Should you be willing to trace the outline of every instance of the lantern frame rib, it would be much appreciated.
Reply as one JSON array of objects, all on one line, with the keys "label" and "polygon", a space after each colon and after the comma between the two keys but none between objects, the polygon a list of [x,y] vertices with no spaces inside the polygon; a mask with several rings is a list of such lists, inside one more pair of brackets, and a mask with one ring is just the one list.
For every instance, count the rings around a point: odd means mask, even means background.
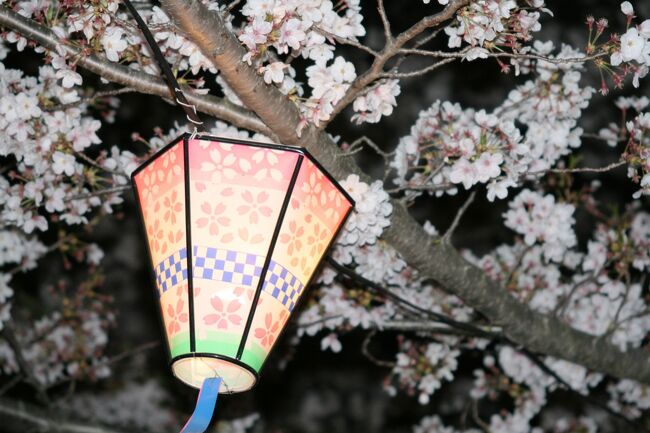
[{"label": "lantern frame rib", "polygon": [[[171,343],[166,344],[170,368],[174,371],[174,364],[179,360],[191,358],[210,358],[223,361],[241,368],[252,375],[253,382],[249,389],[255,386],[259,379],[259,372],[264,366],[268,357],[264,357],[260,366],[254,368],[242,360],[257,311],[257,305],[265,286],[266,279],[295,189],[305,158],[316,167],[350,204],[328,243],[318,259],[313,272],[304,286],[305,290],[309,287],[322,265],[325,255],[338,236],[354,207],[355,203],[353,199],[330,173],[305,149],[301,147],[211,136],[209,135],[185,133],[161,148],[131,173],[132,184],[139,210],[139,218],[144,237],[148,239],[144,210],[139,200],[140,196],[135,177],[156,160],[175,146],[182,145],[183,171],[183,191],[185,202],[184,216],[185,220],[185,241],[187,273],[187,289],[189,330],[189,352],[172,355]],[[297,154],[296,160],[269,243],[257,284],[235,356],[201,351],[197,352],[194,290],[194,251],[195,247],[192,232],[192,223],[191,156],[189,147],[191,140],[201,140],[268,149],[286,151]],[[158,301],[162,295],[158,286],[155,265],[150,267],[154,290]],[[284,325],[268,349],[269,354],[287,329]],[[161,327],[165,330],[163,303],[159,302],[158,314]],[[153,264],[153,256],[150,243],[145,241],[149,262]],[[301,304],[305,296],[300,296],[294,308]],[[225,393],[235,393],[243,390],[228,390],[226,385]]]},{"label": "lantern frame rib", "polygon": [[[156,277],[154,268],[152,266],[148,266],[149,270],[149,277],[153,284],[153,289],[154,301],[158,306],[157,311],[157,315],[160,328],[165,330],[164,319],[162,308],[160,301],[160,295],[156,283]],[[147,239],[146,226],[142,209],[138,206],[140,208],[138,214],[139,224],[142,237]],[[145,247],[147,254],[148,263],[152,263],[153,261],[151,252],[149,242],[145,242]],[[137,199],[140,195],[137,187],[137,183],[132,179],[132,187],[137,202]],[[166,343],[164,345],[168,360],[172,358],[170,345]],[[170,143],[170,146],[178,141],[176,139],[175,142]]]},{"label": "lantern frame rib", "polygon": [[284,219],[303,161],[305,155],[299,154],[298,158],[291,177],[274,229],[269,245],[256,290],[242,335],[236,358],[240,360],[243,353],[257,308],[257,304],[264,286],[266,276],[276,245],[284,220]]},{"label": "lantern frame rib", "polygon": [[188,304],[190,351],[196,353],[194,302],[194,279],[193,260],[191,212],[190,177],[189,148],[189,140],[183,135],[183,151],[184,183],[185,210],[186,246],[186,257],[188,269]]},{"label": "lantern frame rib", "polygon": [[[352,206],[347,211],[343,217],[341,223],[321,255],[318,260],[315,270],[305,285],[305,288],[308,288],[319,273],[324,262],[324,259],[332,246],[338,237],[338,236],[345,225],[345,223],[354,209],[355,202],[350,198]],[[289,327],[285,326],[280,332],[269,351],[271,353],[276,344],[284,335]],[[307,296],[302,296],[298,299],[295,310],[299,310],[301,305],[304,303]],[[268,359],[268,356],[262,364],[259,371],[262,371]],[[341,186],[333,179],[332,180],[337,186]],[[316,163],[318,162],[312,159],[310,160]]]}]

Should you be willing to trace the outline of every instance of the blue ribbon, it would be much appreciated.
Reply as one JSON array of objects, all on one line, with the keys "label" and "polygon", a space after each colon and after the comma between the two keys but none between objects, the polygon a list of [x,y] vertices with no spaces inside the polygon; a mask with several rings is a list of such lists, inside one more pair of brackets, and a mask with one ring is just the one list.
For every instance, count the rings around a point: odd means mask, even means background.
[{"label": "blue ribbon", "polygon": [[203,433],[208,427],[212,418],[215,407],[222,378],[206,378],[202,384],[194,411],[192,415],[186,423],[180,433]]}]

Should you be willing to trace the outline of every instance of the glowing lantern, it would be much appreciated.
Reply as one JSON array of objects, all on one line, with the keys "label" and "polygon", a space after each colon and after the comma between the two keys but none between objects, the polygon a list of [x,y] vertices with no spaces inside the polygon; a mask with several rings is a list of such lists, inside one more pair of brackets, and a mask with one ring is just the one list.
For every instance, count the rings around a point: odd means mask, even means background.
[{"label": "glowing lantern", "polygon": [[221,377],[219,392],[235,393],[250,389],[256,382],[261,368],[314,274],[320,262],[352,208],[354,202],[329,174],[302,148],[203,136],[194,137],[187,134],[169,144],[135,171],[132,177],[145,229],[174,375],[187,384],[199,388],[207,378]]}]

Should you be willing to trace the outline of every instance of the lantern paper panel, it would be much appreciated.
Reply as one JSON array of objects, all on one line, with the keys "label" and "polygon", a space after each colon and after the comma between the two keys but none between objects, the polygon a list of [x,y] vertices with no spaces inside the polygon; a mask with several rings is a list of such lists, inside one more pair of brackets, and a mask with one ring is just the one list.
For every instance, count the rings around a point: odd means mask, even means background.
[{"label": "lantern paper panel", "polygon": [[351,209],[352,200],[303,149],[207,137],[192,139],[183,135],[182,140],[163,149],[133,175],[145,226],[166,330],[174,374],[188,384],[198,388],[206,377],[222,377],[221,392],[238,392],[251,388],[256,381],[258,373],[326,251]]},{"label": "lantern paper panel", "polygon": [[185,190],[184,141],[179,141],[171,145],[142,169],[134,179],[146,232],[150,256],[154,270],[161,311],[171,357],[190,352],[188,281],[186,224],[185,211]]}]

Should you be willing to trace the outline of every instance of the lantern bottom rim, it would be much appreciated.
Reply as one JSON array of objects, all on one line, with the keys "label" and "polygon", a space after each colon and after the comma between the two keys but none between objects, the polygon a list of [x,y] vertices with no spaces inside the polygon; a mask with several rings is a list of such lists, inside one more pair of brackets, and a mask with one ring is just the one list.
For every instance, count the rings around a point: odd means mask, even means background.
[{"label": "lantern bottom rim", "polygon": [[218,393],[226,394],[237,393],[247,391],[254,387],[258,379],[258,374],[252,368],[241,361],[230,357],[216,354],[206,353],[188,353],[174,358],[171,362],[171,368],[174,375],[185,384],[195,388],[200,389],[205,379],[209,378],[222,377],[222,382]]}]

